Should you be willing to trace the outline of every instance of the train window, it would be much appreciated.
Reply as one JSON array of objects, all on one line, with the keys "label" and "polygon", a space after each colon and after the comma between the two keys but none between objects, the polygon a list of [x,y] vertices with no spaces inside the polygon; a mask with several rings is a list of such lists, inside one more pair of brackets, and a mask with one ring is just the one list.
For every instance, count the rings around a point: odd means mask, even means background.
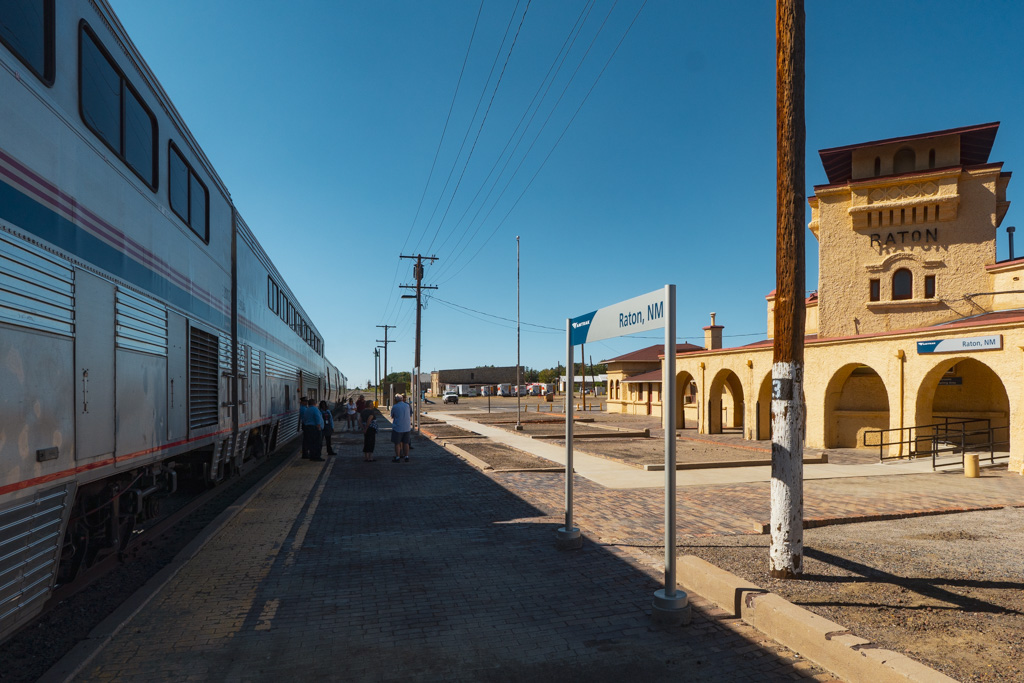
[{"label": "train window", "polygon": [[172,210],[181,218],[187,222],[189,207],[188,197],[189,183],[189,168],[172,145],[168,158],[168,190],[169,200]]},{"label": "train window", "polygon": [[45,84],[50,87],[54,81],[54,0],[3,0],[0,4],[0,41]]},{"label": "train window", "polygon": [[172,210],[205,242],[209,243],[208,220],[208,191],[194,170],[184,158],[176,145],[170,141],[168,157],[168,194]]},{"label": "train window", "polygon": [[208,210],[208,194],[206,188],[194,173],[191,177],[190,190],[190,224],[193,230],[202,238],[207,242],[209,241],[208,222],[207,218]]},{"label": "train window", "polygon": [[156,122],[152,113],[112,60],[86,23],[82,21],[80,36],[80,68],[79,91],[81,116],[86,125],[152,189],[156,190]]}]

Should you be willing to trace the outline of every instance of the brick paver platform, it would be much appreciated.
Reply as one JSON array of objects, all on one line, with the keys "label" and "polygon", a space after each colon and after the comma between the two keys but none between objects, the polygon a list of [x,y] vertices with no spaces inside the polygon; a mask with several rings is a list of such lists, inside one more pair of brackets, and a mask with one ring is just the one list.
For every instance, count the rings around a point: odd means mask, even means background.
[{"label": "brick paver platform", "polygon": [[[979,479],[965,479],[962,473],[953,472],[885,477],[864,477],[811,480],[804,481],[804,516],[808,526],[881,517],[949,512],[1007,506],[1024,506],[1024,478],[997,469],[988,471]],[[664,493],[655,489],[606,489],[578,476],[575,481],[574,523],[606,541],[645,544],[663,543]],[[769,482],[756,482],[702,487],[678,487],[677,492],[677,529],[680,536],[693,535],[757,533],[770,516]],[[564,477],[560,474],[494,474],[509,489],[553,514],[564,509]],[[681,479],[687,475],[681,471],[677,476]]]},{"label": "brick paver platform", "polygon": [[[376,463],[362,463],[358,445],[341,440],[338,457],[322,465],[296,460],[205,547],[87,666],[79,680],[254,680],[679,681],[683,680],[758,681],[831,677],[695,596],[692,625],[668,628],[654,626],[648,615],[652,594],[659,587],[660,571],[632,549],[610,548],[588,540],[580,551],[560,552],[554,548],[561,480],[557,475],[485,475],[426,440],[416,442],[411,464],[384,460],[387,443],[379,445]],[[648,535],[657,493],[613,495],[581,483],[579,503],[585,532]],[[731,528],[730,515],[749,516],[743,504],[702,515],[696,529]]]}]

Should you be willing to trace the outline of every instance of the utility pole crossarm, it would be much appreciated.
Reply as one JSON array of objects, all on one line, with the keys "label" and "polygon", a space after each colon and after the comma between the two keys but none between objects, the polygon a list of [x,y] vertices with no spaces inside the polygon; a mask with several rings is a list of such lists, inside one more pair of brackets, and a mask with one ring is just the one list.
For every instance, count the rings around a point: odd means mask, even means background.
[{"label": "utility pole crossarm", "polygon": [[[388,330],[393,329],[397,326],[391,325],[377,325],[376,327],[384,329],[384,340],[377,339],[377,343],[384,343],[384,367],[381,375],[381,381],[384,381],[389,373],[388,370],[388,364],[387,360],[388,346],[390,343],[394,343],[394,340],[388,340]],[[382,401],[383,399],[383,386],[382,389]]]}]

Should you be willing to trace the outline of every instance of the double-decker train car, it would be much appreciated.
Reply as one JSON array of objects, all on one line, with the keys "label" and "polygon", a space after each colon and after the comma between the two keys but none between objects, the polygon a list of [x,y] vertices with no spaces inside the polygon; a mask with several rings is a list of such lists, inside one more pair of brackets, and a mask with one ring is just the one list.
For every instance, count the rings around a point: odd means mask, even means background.
[{"label": "double-decker train car", "polygon": [[37,614],[55,585],[69,580],[100,557],[123,549],[136,524],[154,514],[159,492],[173,490],[182,475],[214,483],[234,472],[244,460],[271,450],[298,435],[298,397],[337,401],[346,388],[344,375],[324,357],[321,335],[234,207],[229,192],[105,0],[4,0],[0,5],[0,639]]}]

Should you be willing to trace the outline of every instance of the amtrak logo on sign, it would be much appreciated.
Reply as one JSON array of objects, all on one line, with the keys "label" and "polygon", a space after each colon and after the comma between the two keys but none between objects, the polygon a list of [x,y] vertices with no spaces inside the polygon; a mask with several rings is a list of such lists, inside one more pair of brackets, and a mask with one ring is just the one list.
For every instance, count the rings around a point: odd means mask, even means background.
[{"label": "amtrak logo on sign", "polygon": [[588,342],[628,335],[647,330],[664,328],[665,324],[665,291],[661,289],[575,318],[570,320],[570,341],[574,346]]}]

